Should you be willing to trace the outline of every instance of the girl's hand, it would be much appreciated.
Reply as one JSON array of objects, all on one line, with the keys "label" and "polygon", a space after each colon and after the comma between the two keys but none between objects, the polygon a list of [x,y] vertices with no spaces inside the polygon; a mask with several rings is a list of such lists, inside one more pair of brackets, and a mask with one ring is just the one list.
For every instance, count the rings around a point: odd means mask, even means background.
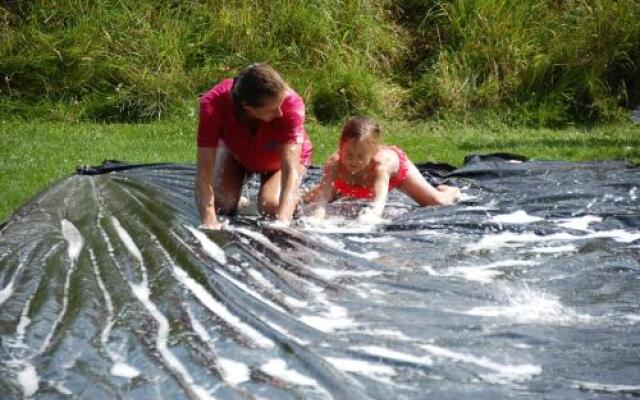
[{"label": "girl's hand", "polygon": [[324,207],[317,207],[313,213],[311,218],[314,220],[316,220],[321,221],[325,219],[326,215],[326,211]]},{"label": "girl's hand", "polygon": [[445,195],[445,200],[444,204],[449,205],[454,203],[461,198],[461,192],[459,188],[451,186],[445,185],[438,185],[436,189]]},{"label": "girl's hand", "polygon": [[367,207],[358,215],[358,222],[364,224],[374,224],[379,223],[384,221],[381,216],[381,212],[377,209],[373,207]]}]

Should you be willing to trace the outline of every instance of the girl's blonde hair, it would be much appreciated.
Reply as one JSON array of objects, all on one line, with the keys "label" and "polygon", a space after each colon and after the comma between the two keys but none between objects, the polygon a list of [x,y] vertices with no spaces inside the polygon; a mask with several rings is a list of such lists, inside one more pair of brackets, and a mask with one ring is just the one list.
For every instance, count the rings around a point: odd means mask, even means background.
[{"label": "girl's blonde hair", "polygon": [[378,124],[373,120],[367,117],[357,116],[349,119],[344,126],[340,138],[340,147],[347,141],[355,138],[357,141],[361,141],[365,140],[367,144],[373,147],[377,147],[381,143],[382,133]]}]

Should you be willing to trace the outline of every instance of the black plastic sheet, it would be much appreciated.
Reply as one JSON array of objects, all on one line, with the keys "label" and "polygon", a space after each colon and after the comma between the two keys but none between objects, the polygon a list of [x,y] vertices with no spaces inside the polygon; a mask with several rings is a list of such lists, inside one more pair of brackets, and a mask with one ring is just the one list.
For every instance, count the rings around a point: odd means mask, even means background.
[{"label": "black plastic sheet", "polygon": [[[14,214],[0,230],[0,398],[254,399],[387,399],[608,398],[640,395],[640,169],[620,162],[581,163],[530,161],[507,155],[469,156],[464,167],[453,171],[445,165],[422,165],[422,170],[434,183],[442,178],[463,188],[464,200],[452,207],[417,208],[402,193],[392,192],[382,224],[362,225],[353,218],[363,205],[353,202],[332,204],[327,222],[317,223],[302,217],[290,228],[280,229],[246,211],[220,232],[201,232],[193,198],[194,166],[169,164],[133,165],[110,162],[98,167],[84,167],[41,193]],[[306,185],[318,179],[319,170],[310,170]],[[255,196],[255,182],[250,182],[249,197]]]}]

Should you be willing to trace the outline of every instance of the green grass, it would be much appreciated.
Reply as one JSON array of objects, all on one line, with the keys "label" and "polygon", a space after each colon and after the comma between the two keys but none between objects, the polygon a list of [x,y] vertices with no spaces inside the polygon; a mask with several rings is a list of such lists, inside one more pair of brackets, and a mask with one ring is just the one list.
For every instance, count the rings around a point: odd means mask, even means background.
[{"label": "green grass", "polygon": [[161,2],[153,0],[33,0],[3,2],[0,8],[0,115],[38,116],[63,121],[137,122],[161,119],[189,106],[198,94],[252,62],[268,62],[274,65],[309,104],[309,116],[328,123],[350,114],[366,112],[390,119],[413,118],[422,119],[448,112],[463,115],[486,109],[502,113],[504,121],[538,127],[563,127],[575,122],[620,121],[627,109],[640,105],[640,2],[636,0],[316,0],[312,1],[192,0]]},{"label": "green grass", "polygon": [[[138,163],[149,162],[170,162],[193,163],[195,159],[195,117],[185,117],[146,124],[117,124],[5,121],[0,122],[0,221],[5,219],[24,202],[59,178],[74,173],[76,166],[82,164],[99,164],[105,159],[116,159]],[[414,162],[439,161],[460,165],[465,154],[477,152],[512,152],[539,159],[590,160],[625,160],[636,163],[640,162],[640,125],[622,123],[593,127],[589,129],[569,128],[560,130],[516,128],[496,123],[469,125],[444,121],[420,122],[383,121],[385,141],[403,148]],[[340,125],[324,125],[309,123],[307,128],[314,146],[314,164],[321,164],[336,148]]]}]

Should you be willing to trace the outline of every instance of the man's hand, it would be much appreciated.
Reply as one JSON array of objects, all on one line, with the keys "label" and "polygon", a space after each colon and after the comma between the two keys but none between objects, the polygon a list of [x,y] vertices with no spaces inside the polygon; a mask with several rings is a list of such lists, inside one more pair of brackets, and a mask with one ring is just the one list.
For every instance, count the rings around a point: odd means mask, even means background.
[{"label": "man's hand", "polygon": [[220,222],[216,221],[215,223],[204,223],[198,227],[199,229],[204,230],[221,230],[224,226]]}]

